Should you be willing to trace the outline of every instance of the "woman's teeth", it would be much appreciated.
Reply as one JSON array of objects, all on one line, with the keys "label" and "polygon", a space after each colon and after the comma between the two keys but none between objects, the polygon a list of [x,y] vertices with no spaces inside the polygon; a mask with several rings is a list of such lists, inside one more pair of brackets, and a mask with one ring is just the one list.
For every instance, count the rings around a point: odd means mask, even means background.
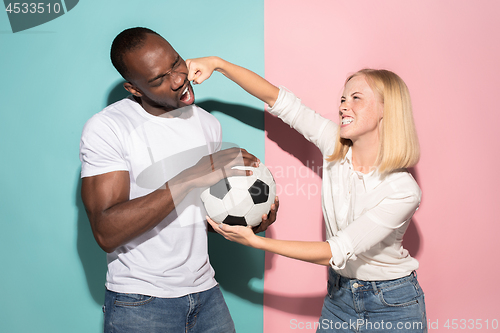
[{"label": "woman's teeth", "polygon": [[353,122],[354,119],[352,118],[343,118],[342,121],[342,125],[351,124],[349,123]]}]

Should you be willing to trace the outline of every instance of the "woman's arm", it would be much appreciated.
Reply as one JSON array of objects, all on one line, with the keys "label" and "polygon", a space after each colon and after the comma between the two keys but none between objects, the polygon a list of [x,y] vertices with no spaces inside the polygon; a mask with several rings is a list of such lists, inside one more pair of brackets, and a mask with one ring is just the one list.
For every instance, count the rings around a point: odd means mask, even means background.
[{"label": "woman's arm", "polygon": [[204,57],[206,58],[188,59],[186,62],[189,72],[188,79],[196,83],[201,83],[210,77],[214,71],[218,71],[239,85],[249,93],[263,101],[270,106],[267,111],[281,119],[304,136],[308,140],[317,145],[324,155],[330,155],[333,151],[335,143],[338,126],[330,120],[323,117],[319,114],[302,104],[301,100],[291,93],[282,89],[280,94],[280,89],[255,73],[242,67],[235,65],[217,57]]},{"label": "woman's arm", "polygon": [[244,245],[300,260],[323,265],[331,264],[339,268],[343,268],[347,261],[359,254],[369,250],[385,239],[392,233],[409,221],[419,204],[419,198],[415,195],[408,195],[392,199],[387,197],[375,207],[365,213],[336,234],[325,242],[286,241],[260,237],[253,234],[250,228],[239,226],[220,225],[207,218],[213,229],[227,239]]},{"label": "woman's arm", "polygon": [[206,58],[189,59],[185,61],[189,71],[188,79],[196,84],[199,84],[209,78],[214,71],[220,72],[243,88],[244,90],[266,103],[272,107],[278,98],[279,88],[273,85],[266,80],[255,73],[249,70],[226,61],[218,57],[204,57]]},{"label": "woman's arm", "polygon": [[391,197],[384,198],[378,205],[366,211],[342,230],[338,231],[336,235],[328,239],[332,249],[332,258],[335,266],[342,268],[350,260],[360,254],[370,250],[374,247],[379,245],[398,229],[408,223],[419,205],[420,200],[418,195],[413,193],[404,194],[396,193]]},{"label": "woman's arm", "polygon": [[293,241],[279,240],[257,236],[253,233],[252,228],[240,226],[231,226],[223,224],[218,224],[207,217],[207,220],[214,230],[229,240],[240,244],[270,252],[291,258],[317,264],[328,266],[331,256],[331,252],[330,245],[326,242],[298,241]]}]

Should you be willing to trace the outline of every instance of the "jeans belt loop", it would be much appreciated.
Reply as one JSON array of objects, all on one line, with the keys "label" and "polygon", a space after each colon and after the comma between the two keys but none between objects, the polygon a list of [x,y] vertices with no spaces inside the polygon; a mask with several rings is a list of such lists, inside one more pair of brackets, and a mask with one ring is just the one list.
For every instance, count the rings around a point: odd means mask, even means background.
[{"label": "jeans belt loop", "polygon": [[371,281],[372,287],[374,291],[375,294],[378,294],[378,289],[377,285],[375,281]]}]

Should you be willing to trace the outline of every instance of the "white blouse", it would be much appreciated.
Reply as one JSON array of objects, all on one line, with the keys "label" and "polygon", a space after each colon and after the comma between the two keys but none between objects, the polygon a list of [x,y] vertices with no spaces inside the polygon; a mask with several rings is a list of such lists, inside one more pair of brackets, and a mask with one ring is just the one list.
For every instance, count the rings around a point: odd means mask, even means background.
[{"label": "white blouse", "polygon": [[412,257],[402,245],[403,236],[414,213],[419,207],[421,196],[421,189],[406,169],[383,176],[374,171],[364,174],[353,169],[350,149],[343,161],[329,162],[325,159],[333,153],[338,127],[334,122],[323,117],[301,103],[300,99],[281,86],[280,93],[274,106],[268,110],[271,114],[276,115],[319,148],[323,156],[322,205],[326,229],[327,241],[330,245],[332,254],[330,262],[333,269],[343,276],[368,281],[389,280],[406,276],[418,268],[418,261]]}]

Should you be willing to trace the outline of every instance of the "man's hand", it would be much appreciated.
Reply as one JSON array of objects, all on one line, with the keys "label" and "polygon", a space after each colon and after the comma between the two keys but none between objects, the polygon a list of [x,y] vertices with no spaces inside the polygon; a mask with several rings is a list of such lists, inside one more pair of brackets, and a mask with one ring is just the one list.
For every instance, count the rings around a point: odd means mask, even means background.
[{"label": "man's hand", "polygon": [[175,193],[174,188],[179,187],[184,188],[187,186],[188,189],[208,187],[213,185],[224,178],[235,176],[248,176],[254,173],[250,170],[242,170],[234,168],[236,166],[245,166],[258,167],[260,163],[260,159],[249,153],[244,149],[236,148],[229,148],[203,157],[192,167],[185,170],[168,182],[168,185],[171,191]]},{"label": "man's hand", "polygon": [[277,213],[279,206],[279,199],[276,195],[275,202],[271,205],[271,209],[268,215],[263,215],[262,219],[262,223],[260,225],[253,227],[253,232],[256,233],[262,232],[267,230],[268,227],[273,223],[274,223],[277,217]]}]

